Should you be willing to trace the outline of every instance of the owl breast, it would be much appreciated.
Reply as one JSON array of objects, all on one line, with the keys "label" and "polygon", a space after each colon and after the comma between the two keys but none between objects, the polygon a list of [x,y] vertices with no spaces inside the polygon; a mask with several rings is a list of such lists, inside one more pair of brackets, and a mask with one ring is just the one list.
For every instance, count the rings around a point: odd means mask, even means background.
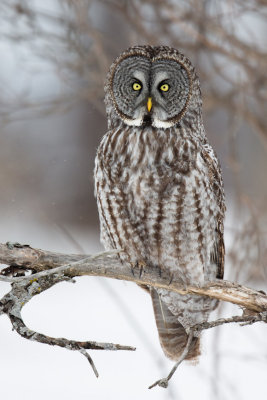
[{"label": "owl breast", "polygon": [[210,186],[208,168],[199,151],[199,144],[191,138],[186,137],[175,129],[163,130],[156,130],[151,127],[144,129],[118,129],[107,133],[99,148],[96,167],[96,190],[101,221],[102,239],[106,248],[122,248],[127,255],[126,261],[130,263],[140,262],[149,265],[157,266],[168,271],[183,284],[201,284],[216,277],[216,268],[211,268],[210,257],[215,238],[216,220],[219,210],[216,200]]}]

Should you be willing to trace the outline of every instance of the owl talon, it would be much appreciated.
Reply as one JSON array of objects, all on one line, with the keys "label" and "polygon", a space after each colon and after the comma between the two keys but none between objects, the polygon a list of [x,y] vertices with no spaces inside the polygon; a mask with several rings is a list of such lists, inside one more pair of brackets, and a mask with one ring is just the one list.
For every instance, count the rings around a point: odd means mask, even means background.
[{"label": "owl talon", "polygon": [[138,263],[133,264],[135,265],[131,264],[131,271],[134,278],[135,276],[134,269],[136,268],[136,264]]},{"label": "owl talon", "polygon": [[144,271],[144,267],[146,266],[143,262],[139,261],[141,262],[136,261],[135,263],[131,263],[131,271],[133,276],[135,277],[135,270],[136,268],[139,272],[139,278],[141,278]]},{"label": "owl talon", "polygon": [[170,280],[168,284],[168,285],[172,285],[171,284],[173,280],[173,276],[174,277],[172,273],[170,279]]}]

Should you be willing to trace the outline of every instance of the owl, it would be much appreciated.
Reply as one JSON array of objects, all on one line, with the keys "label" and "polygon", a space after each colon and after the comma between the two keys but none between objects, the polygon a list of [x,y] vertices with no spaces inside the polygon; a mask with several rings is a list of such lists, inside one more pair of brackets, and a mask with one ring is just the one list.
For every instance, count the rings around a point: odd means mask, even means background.
[{"label": "owl", "polygon": [[[178,50],[164,46],[134,46],[123,52],[110,67],[105,87],[105,100],[108,123],[108,129],[98,148],[95,165],[95,189],[101,225],[101,239],[106,249],[121,249],[120,262],[136,266],[156,267],[167,273],[182,285],[200,286],[217,278],[223,278],[224,262],[224,248],[223,229],[225,205],[222,176],[217,158],[206,136],[202,119],[202,103],[199,79],[191,62]],[[185,348],[190,328],[197,324],[208,320],[209,313],[217,307],[217,301],[208,297],[195,295],[183,295],[163,289],[146,287],[151,296],[160,342],[165,355],[173,360],[177,360]],[[200,337],[196,334],[193,339],[186,359],[197,359],[200,353]]]}]

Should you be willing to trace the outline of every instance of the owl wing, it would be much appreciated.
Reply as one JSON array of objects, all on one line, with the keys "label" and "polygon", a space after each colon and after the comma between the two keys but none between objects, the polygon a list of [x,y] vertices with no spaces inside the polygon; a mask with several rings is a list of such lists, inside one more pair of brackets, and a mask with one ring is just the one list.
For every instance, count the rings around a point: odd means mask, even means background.
[{"label": "owl wing", "polygon": [[223,233],[222,229],[218,228],[216,230],[216,237],[213,249],[212,250],[210,257],[211,262],[217,265],[217,271],[216,278],[219,279],[223,279],[224,271],[224,267],[225,249],[224,244]]},{"label": "owl wing", "polygon": [[216,277],[219,279],[223,279],[224,271],[224,260],[225,256],[224,237],[224,224],[223,224],[226,207],[225,206],[225,199],[224,195],[223,182],[219,162],[211,146],[207,142],[201,152],[201,156],[208,167],[209,175],[209,180],[211,189],[214,195],[218,205],[219,209],[219,213],[217,217],[217,225],[215,233],[215,239],[213,248],[211,252],[210,257],[211,262],[217,265],[217,273]]}]

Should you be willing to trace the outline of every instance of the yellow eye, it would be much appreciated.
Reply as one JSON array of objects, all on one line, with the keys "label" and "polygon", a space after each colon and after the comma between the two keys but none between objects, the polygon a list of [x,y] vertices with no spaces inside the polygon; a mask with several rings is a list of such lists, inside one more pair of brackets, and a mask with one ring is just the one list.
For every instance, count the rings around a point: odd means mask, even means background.
[{"label": "yellow eye", "polygon": [[166,82],[164,85],[163,83],[160,87],[160,90],[166,92],[169,90],[169,86]]},{"label": "yellow eye", "polygon": [[133,90],[137,91],[141,90],[142,86],[140,83],[136,82],[132,85]]}]

